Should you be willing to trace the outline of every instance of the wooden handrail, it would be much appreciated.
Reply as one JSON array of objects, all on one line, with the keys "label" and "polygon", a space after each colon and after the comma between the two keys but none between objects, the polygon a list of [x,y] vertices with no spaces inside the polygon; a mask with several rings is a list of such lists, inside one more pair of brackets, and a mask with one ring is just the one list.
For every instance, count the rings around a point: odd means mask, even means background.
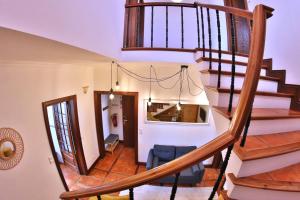
[{"label": "wooden handrail", "polygon": [[225,12],[229,14],[231,13],[235,15],[236,16],[245,17],[243,18],[252,19],[253,17],[253,13],[246,10],[241,9],[232,7],[224,6],[209,4],[205,4],[199,3],[197,2],[192,4],[190,3],[181,3],[163,2],[150,2],[146,3],[138,3],[126,4],[125,7],[126,8],[142,7],[157,6],[165,6],[180,7],[195,8],[198,6],[205,8],[208,8],[217,10]]},{"label": "wooden handrail", "polygon": [[116,192],[136,187],[153,181],[171,174],[174,174],[201,161],[207,159],[235,142],[239,139],[251,109],[258,83],[264,50],[266,27],[266,20],[268,11],[266,6],[262,5],[255,6],[255,9],[253,15],[253,29],[250,49],[249,60],[244,83],[239,102],[231,122],[229,130],[210,142],[203,146],[177,159],[156,168],[118,181],[91,188],[68,192],[61,194],[60,199],[75,199]]}]

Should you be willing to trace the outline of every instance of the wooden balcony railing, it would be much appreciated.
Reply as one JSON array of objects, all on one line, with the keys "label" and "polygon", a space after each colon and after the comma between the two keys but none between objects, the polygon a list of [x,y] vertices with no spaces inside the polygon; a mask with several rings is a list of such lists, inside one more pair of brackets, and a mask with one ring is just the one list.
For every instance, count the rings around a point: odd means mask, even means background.
[{"label": "wooden balcony railing", "polygon": [[[63,193],[60,197],[62,199],[76,199],[93,196],[97,196],[99,200],[101,195],[130,189],[130,199],[134,198],[133,190],[135,187],[150,183],[156,180],[172,174],[176,174],[184,169],[202,161],[227,148],[227,154],[224,160],[219,177],[212,192],[210,199],[214,196],[226,168],[232,148],[235,142],[239,140],[252,108],[252,106],[259,79],[263,58],[265,42],[266,26],[266,18],[272,14],[273,9],[270,8],[263,5],[257,5],[253,13],[250,12],[229,7],[201,4],[200,3],[190,4],[160,3],[145,3],[141,4],[127,5],[126,8],[129,9],[132,7],[157,6],[175,6],[180,7],[187,6],[195,8],[206,9],[208,13],[210,9],[216,10],[216,13],[221,11],[231,15],[233,20],[235,16],[246,18],[253,21],[249,58],[248,64],[243,87],[240,96],[239,102],[233,115],[229,129],[218,137],[201,147],[179,158],[161,166],[139,174],[117,181],[86,189],[82,189]],[[171,196],[171,199],[174,199],[176,192],[177,185],[174,184]],[[235,53],[233,49],[232,53],[233,57],[233,64]],[[233,65],[233,71],[236,66]]]}]

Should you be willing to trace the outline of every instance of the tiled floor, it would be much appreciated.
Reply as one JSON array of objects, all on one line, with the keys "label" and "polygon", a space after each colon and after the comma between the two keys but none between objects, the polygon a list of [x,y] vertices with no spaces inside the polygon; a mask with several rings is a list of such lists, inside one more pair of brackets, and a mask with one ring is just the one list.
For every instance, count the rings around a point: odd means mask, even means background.
[{"label": "tiled floor", "polygon": [[[83,188],[87,188],[93,186],[97,186],[106,183],[111,182],[134,175],[141,172],[146,171],[145,165],[136,165],[135,160],[134,149],[132,148],[125,147],[120,143],[114,153],[115,154],[106,154],[105,158],[101,160],[97,163],[88,176],[83,176],[79,175],[74,171],[64,165],[61,165],[62,170],[68,186],[69,186],[70,190],[75,190]],[[207,168],[206,167],[203,181],[196,185],[202,187],[206,187],[213,186],[219,172],[215,169]]]}]

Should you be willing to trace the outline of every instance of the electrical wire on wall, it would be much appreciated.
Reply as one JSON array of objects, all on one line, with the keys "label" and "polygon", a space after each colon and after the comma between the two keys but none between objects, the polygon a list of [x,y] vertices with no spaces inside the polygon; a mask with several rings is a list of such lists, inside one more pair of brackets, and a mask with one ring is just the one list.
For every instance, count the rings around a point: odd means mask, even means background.
[{"label": "electrical wire on wall", "polygon": [[[148,105],[151,105],[151,95],[152,83],[156,83],[160,88],[168,90],[173,89],[179,84],[179,89],[178,108],[180,107],[180,103],[181,97],[183,90],[183,85],[185,81],[187,82],[188,92],[191,96],[196,96],[200,95],[203,91],[203,87],[199,86],[192,78],[189,73],[189,70],[187,65],[182,65],[179,71],[176,72],[168,76],[162,77],[158,77],[158,75],[156,69],[151,65],[149,68],[149,72],[150,72],[148,77],[137,73],[132,71],[116,62],[111,62],[113,63],[111,64],[116,63],[117,71],[117,79],[116,86],[120,87],[119,78],[119,72],[121,72],[130,77],[138,81],[142,82],[149,83],[150,90],[149,91],[149,96]],[[163,82],[168,81],[172,81],[170,80],[174,80],[174,83],[172,85],[168,86],[163,85]],[[193,87],[199,90],[198,92],[194,93],[192,91]],[[154,76],[153,78],[152,74],[153,72]]]}]

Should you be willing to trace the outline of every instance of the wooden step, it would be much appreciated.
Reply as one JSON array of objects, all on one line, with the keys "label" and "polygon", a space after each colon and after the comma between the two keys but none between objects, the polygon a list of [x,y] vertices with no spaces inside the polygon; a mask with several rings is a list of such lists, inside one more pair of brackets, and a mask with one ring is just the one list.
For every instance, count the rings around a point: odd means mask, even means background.
[{"label": "wooden step", "polygon": [[[268,76],[260,76],[260,79],[264,80],[273,81],[279,82],[280,80],[280,78]],[[212,74],[216,75],[218,74],[218,70],[208,69],[203,70],[199,71],[204,74]],[[231,76],[232,74],[231,72],[227,71],[221,71],[221,75]],[[240,77],[245,77],[245,73],[236,72],[235,75],[235,76]]]},{"label": "wooden step", "polygon": [[[267,108],[254,108],[253,107],[251,120],[267,120],[286,119],[293,119],[300,118],[300,111],[297,111],[289,109],[285,109]],[[235,109],[234,107],[233,110],[230,114],[227,110],[229,110],[225,107],[220,107],[214,106],[213,109],[225,117],[231,120],[232,118],[232,113],[234,113]]]},{"label": "wooden step", "polygon": [[[281,97],[285,97],[290,98],[294,97],[294,95],[289,93],[271,92],[258,91],[257,90],[256,95],[265,96]],[[204,86],[207,88],[211,90],[218,91],[216,92],[223,93],[230,93],[230,89],[226,88],[218,88],[211,86]],[[241,90],[235,89],[234,92],[234,94],[240,94],[241,92]]]},{"label": "wooden step", "polygon": [[246,177],[238,178],[233,174],[232,173],[228,174],[228,177],[234,185],[243,186],[245,187],[256,188],[267,190],[285,191],[290,192],[300,192],[300,163],[298,164],[292,165],[284,168],[273,171],[260,174]]},{"label": "wooden step", "polygon": [[236,199],[229,198],[227,194],[227,190],[222,190],[221,192],[220,190],[219,199],[220,200],[234,200]]},{"label": "wooden step", "polygon": [[[208,62],[211,60],[207,57],[201,57],[196,60],[197,63],[202,62]],[[235,64],[238,65],[243,66],[247,66],[248,64],[249,63],[245,62],[236,61]],[[232,64],[232,61],[230,60],[225,59],[221,59],[221,63],[226,64]],[[212,60],[211,58],[212,62],[217,63],[220,61],[216,58],[212,58]],[[268,69],[269,68],[266,64],[262,64],[262,68],[264,69]]]},{"label": "wooden step", "polygon": [[294,131],[292,132],[288,132],[271,134],[261,135],[256,135],[248,136],[246,141],[246,145],[243,147],[239,147],[241,146],[235,144],[234,151],[237,155],[242,161],[246,161],[265,158],[276,156],[296,151],[300,150],[300,131]]}]

